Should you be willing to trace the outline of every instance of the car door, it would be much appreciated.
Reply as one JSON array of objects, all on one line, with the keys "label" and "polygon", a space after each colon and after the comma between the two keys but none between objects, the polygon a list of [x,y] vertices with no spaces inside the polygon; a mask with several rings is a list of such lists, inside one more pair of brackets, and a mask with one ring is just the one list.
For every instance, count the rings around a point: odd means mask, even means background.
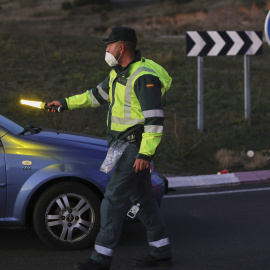
[{"label": "car door", "polygon": [[4,150],[0,137],[0,220],[5,217],[6,199],[6,174],[5,163]]}]

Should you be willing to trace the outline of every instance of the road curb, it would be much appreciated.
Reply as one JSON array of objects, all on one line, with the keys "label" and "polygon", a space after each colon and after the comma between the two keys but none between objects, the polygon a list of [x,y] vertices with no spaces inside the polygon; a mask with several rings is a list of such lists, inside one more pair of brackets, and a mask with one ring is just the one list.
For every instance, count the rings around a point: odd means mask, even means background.
[{"label": "road curb", "polygon": [[169,183],[169,188],[205,187],[223,185],[233,185],[256,182],[254,183],[261,182],[270,181],[270,170],[263,170],[259,171],[241,172],[221,174],[209,175],[187,176],[167,177]]}]

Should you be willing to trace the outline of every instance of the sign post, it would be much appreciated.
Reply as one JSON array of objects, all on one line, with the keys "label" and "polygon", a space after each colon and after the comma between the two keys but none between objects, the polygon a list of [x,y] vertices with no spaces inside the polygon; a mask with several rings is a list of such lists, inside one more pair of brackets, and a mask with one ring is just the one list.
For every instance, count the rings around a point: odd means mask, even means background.
[{"label": "sign post", "polygon": [[[248,56],[262,54],[262,31],[188,31],[186,34],[186,52],[187,56],[198,56],[198,130],[203,132],[203,60],[203,56],[220,56],[218,55],[229,56],[244,55],[245,89],[245,118],[250,126],[250,60]],[[269,38],[270,36],[270,27],[268,22]],[[270,17],[269,12],[268,17]]]},{"label": "sign post", "polygon": [[198,117],[197,115],[198,120],[197,127],[198,125],[198,130],[202,132],[203,130],[203,59],[204,61],[203,57],[200,57],[199,55],[198,60],[198,111],[197,109]]},{"label": "sign post", "polygon": [[250,125],[250,57],[249,55],[245,55],[244,58],[244,67],[245,73],[244,71],[245,91],[245,118],[248,123],[249,127]]}]

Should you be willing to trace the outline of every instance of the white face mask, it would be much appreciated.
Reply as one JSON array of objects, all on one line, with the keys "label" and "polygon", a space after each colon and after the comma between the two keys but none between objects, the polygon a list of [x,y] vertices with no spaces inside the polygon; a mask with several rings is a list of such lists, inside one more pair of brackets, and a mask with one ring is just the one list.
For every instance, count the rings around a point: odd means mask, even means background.
[{"label": "white face mask", "polygon": [[119,48],[119,46],[113,53],[113,54],[109,53],[110,52],[106,52],[105,56],[105,60],[110,67],[113,67],[119,64],[118,60],[119,60],[122,55],[121,54],[117,60],[114,56],[114,54],[113,56],[114,52]]}]

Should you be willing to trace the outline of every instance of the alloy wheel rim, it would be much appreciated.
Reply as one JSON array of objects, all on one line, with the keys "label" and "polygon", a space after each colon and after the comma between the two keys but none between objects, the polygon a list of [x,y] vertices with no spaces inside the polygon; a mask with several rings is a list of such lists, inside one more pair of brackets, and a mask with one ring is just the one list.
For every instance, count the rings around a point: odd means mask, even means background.
[{"label": "alloy wheel rim", "polygon": [[62,242],[67,242],[72,243],[80,241],[86,237],[92,230],[94,225],[95,219],[95,213],[89,201],[84,197],[78,194],[72,193],[67,193],[59,196],[52,201],[47,208],[45,214],[45,220],[46,226],[49,232],[53,237]]}]

